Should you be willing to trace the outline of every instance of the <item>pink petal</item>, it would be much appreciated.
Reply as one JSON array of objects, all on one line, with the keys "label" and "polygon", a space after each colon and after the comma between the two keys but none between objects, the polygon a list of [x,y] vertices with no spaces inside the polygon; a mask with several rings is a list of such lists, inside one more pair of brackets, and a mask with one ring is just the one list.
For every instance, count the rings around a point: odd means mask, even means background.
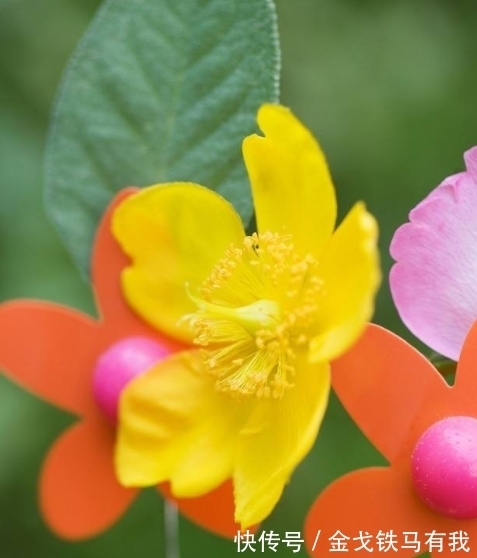
[{"label": "pink petal", "polygon": [[477,145],[464,153],[464,158],[467,171],[471,176],[475,180],[477,180]]},{"label": "pink petal", "polygon": [[475,397],[477,390],[477,376],[475,366],[477,362],[477,322],[475,322],[465,340],[460,358],[458,363],[454,385],[455,398],[457,399],[456,408],[459,407],[459,414],[472,416],[477,414],[477,407]]},{"label": "pink petal", "polygon": [[416,336],[436,351],[457,361],[466,335],[477,316],[477,146],[464,154],[468,171],[450,176],[409,213],[410,222],[403,225],[396,231],[391,243],[390,252],[396,263],[390,272],[390,285],[395,304],[404,323]]}]

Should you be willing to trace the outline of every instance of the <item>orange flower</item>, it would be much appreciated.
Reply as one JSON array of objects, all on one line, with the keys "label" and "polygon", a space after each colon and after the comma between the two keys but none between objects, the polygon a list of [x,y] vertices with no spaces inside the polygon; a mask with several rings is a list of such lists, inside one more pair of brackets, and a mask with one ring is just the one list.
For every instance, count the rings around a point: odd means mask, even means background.
[{"label": "orange flower", "polygon": [[[119,194],[108,209],[100,225],[93,251],[92,273],[94,288],[100,319],[96,320],[75,310],[46,302],[23,300],[8,302],[0,306],[0,366],[11,379],[44,400],[80,417],[79,421],[61,435],[48,452],[40,475],[39,488],[42,514],[53,531],[61,537],[74,540],[93,536],[106,529],[116,522],[137,494],[137,489],[125,489],[116,480],[113,461],[115,432],[93,397],[93,374],[98,358],[118,341],[139,336],[155,341],[173,351],[184,347],[160,334],[141,321],[129,308],[123,298],[120,287],[120,273],[128,262],[110,232],[111,213],[118,203],[135,190],[131,189]],[[158,487],[163,494],[175,501],[181,512],[204,528],[225,536],[233,536],[238,530],[233,520],[234,509],[231,483],[226,483],[204,497],[190,499],[177,499],[170,496],[168,485],[164,483]]]},{"label": "orange flower", "polygon": [[339,398],[363,432],[389,462],[389,467],[371,467],[349,473],[332,483],[315,501],[306,520],[306,540],[311,556],[319,556],[343,535],[350,538],[340,541],[351,551],[362,544],[359,538],[369,535],[369,547],[380,553],[392,542],[387,551],[400,558],[416,556],[427,550],[442,558],[449,558],[465,547],[473,549],[477,543],[477,376],[474,371],[477,360],[477,323],[467,337],[457,369],[454,385],[449,386],[428,360],[399,337],[375,325],[370,325],[365,334],[349,352],[334,362],[332,369],[333,386]]}]

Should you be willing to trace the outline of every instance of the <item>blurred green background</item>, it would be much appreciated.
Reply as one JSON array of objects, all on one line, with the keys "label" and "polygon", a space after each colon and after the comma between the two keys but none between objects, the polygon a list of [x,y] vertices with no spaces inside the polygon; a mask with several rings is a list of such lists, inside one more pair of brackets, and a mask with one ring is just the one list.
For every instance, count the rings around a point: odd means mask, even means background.
[{"label": "blurred green background", "polygon": [[[387,251],[394,228],[406,220],[408,211],[444,177],[463,168],[462,152],[477,142],[477,74],[473,68],[477,60],[477,5],[471,0],[415,0],[277,0],[283,57],[282,102],[292,108],[319,138],[329,159],[343,215],[356,199],[364,199],[380,223],[384,279],[374,320],[411,339],[398,320],[389,295],[387,275],[391,263]],[[93,312],[89,289],[81,280],[45,216],[42,201],[42,160],[49,113],[63,67],[99,4],[99,0],[0,0],[0,300],[25,296],[53,300]],[[164,556],[162,505],[154,493],[147,491],[113,529],[93,540],[72,545],[58,540],[44,527],[36,506],[36,480],[45,449],[72,419],[43,404],[0,377],[0,558],[159,557]],[[280,533],[302,530],[303,517],[319,490],[334,478],[351,469],[384,462],[354,426],[333,397],[320,437],[313,451],[296,472],[276,510],[264,526]],[[212,537],[181,519],[180,528],[181,558],[227,557],[236,555],[235,544]],[[305,556],[281,545],[275,556]]]}]

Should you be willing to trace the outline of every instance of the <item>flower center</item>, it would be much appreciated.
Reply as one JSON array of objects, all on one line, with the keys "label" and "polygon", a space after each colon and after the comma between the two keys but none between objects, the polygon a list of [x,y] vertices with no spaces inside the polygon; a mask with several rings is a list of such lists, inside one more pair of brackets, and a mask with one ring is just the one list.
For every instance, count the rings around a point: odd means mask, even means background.
[{"label": "flower center", "polygon": [[241,247],[231,245],[200,287],[198,295],[190,295],[198,309],[189,319],[195,334],[194,342],[203,348],[202,354],[207,371],[215,377],[217,389],[235,396],[282,397],[287,389],[292,388],[297,354],[301,346],[306,345],[315,322],[319,294],[322,284],[317,275],[317,262],[311,254],[299,255],[295,249],[291,236],[266,232],[245,237]]}]

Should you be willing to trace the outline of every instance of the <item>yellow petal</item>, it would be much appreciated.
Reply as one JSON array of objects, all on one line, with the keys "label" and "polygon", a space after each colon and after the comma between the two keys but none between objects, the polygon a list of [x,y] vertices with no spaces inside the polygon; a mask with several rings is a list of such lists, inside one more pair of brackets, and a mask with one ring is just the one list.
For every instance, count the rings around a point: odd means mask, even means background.
[{"label": "yellow petal", "polygon": [[175,354],[129,384],[122,394],[120,404],[120,416],[116,446],[116,471],[119,481],[126,486],[147,486],[170,480],[173,494],[178,497],[195,497],[206,493],[218,486],[231,476],[239,430],[247,419],[249,408],[234,401],[214,390],[214,380],[200,370],[201,360],[196,351]]},{"label": "yellow petal", "polygon": [[242,244],[244,233],[240,218],[231,205],[215,193],[201,186],[185,183],[175,183],[149,187],[126,199],[115,212],[113,219],[113,232],[125,253],[131,257],[132,263],[123,273],[122,279],[125,296],[130,304],[140,316],[157,328],[177,338],[190,340],[191,335],[187,322],[180,319],[185,315],[196,310],[196,306],[187,295],[187,286],[193,291],[206,277],[231,243]]},{"label": "yellow petal", "polygon": [[321,249],[332,233],[336,218],[336,202],[334,189],[324,155],[313,136],[288,109],[279,105],[263,105],[258,112],[258,125],[266,137],[255,135],[247,137],[243,143],[243,153],[251,184],[259,232],[270,231],[281,233],[291,233],[296,247],[299,251],[319,254]]},{"label": "yellow petal", "polygon": [[279,499],[284,487],[293,471],[311,448],[316,438],[327,405],[330,383],[329,369],[327,364],[310,364],[305,355],[301,355],[298,362],[294,388],[288,390],[282,399],[269,399],[259,403],[239,437],[236,468],[234,472],[234,484],[236,511],[236,521],[240,522],[243,529],[260,522],[269,515]]},{"label": "yellow petal", "polygon": [[374,309],[374,298],[380,283],[379,255],[377,245],[378,228],[375,219],[367,212],[363,202],[358,202],[352,209],[338,228],[325,248],[320,263],[320,276],[324,283],[323,290],[323,299],[320,303],[320,311],[319,322],[321,333],[314,338],[310,344],[310,359],[314,361],[328,361],[337,357],[353,344],[361,333],[366,323],[372,316]]}]

